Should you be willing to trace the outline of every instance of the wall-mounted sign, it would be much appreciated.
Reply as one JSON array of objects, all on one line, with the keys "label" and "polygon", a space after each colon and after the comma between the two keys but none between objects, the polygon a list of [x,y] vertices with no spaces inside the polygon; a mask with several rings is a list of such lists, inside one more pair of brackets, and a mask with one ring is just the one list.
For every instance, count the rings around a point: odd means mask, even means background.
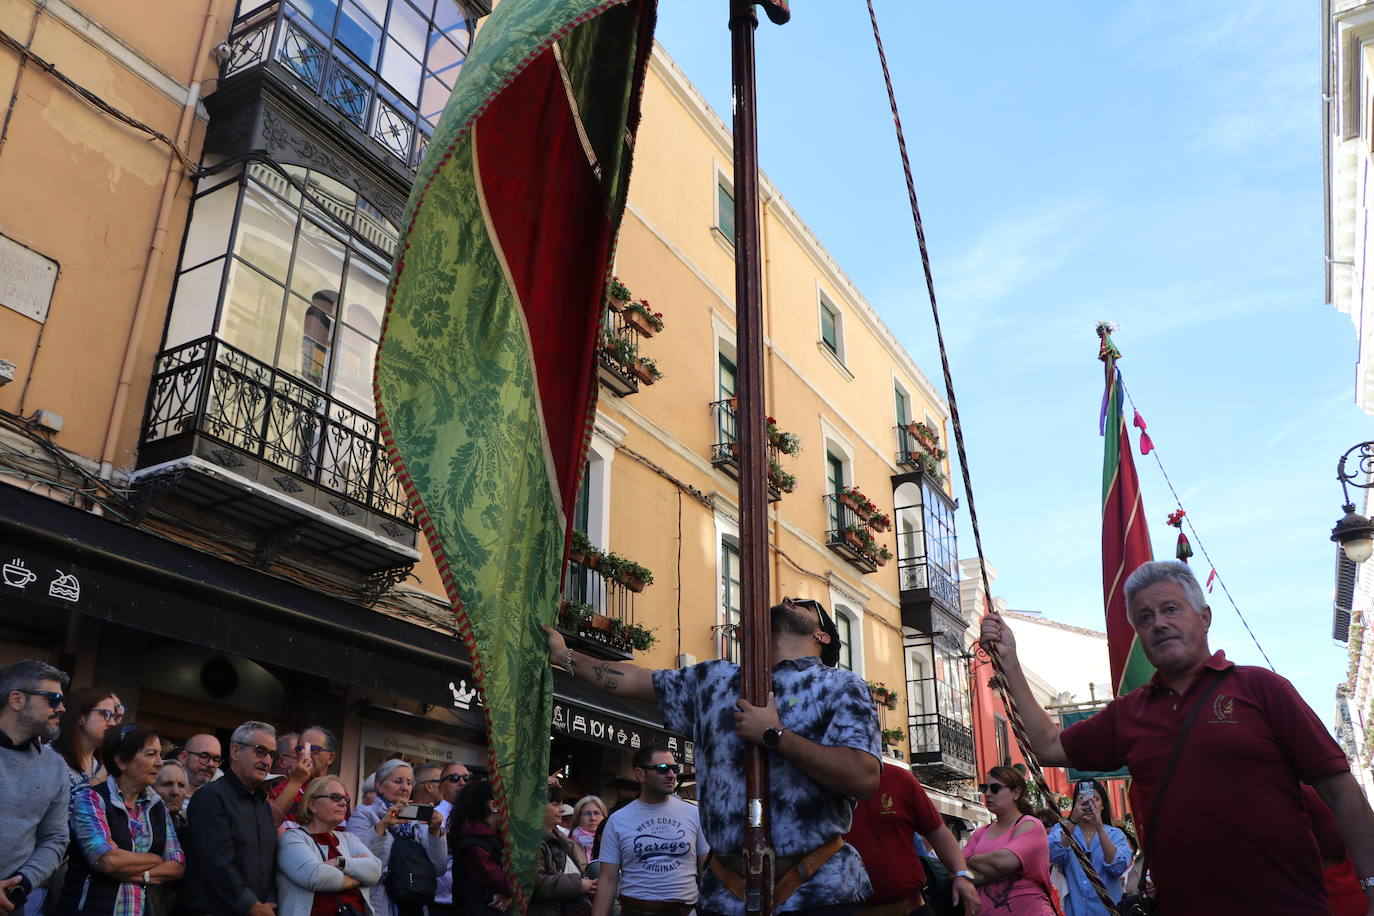
[{"label": "wall-mounted sign", "polygon": [[48,313],[58,273],[58,264],[5,236],[0,235],[0,306],[6,307],[38,322],[45,322]]},{"label": "wall-mounted sign", "polygon": [[556,734],[594,742],[615,748],[633,751],[648,743],[657,743],[669,748],[684,764],[694,764],[694,746],[692,742],[671,733],[554,697],[552,731]]}]

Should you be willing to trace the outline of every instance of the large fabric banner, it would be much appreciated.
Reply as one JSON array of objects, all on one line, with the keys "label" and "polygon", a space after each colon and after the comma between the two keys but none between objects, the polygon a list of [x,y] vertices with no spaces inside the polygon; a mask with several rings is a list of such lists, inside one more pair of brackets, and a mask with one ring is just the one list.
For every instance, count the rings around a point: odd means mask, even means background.
[{"label": "large fabric banner", "polygon": [[1123,409],[1124,394],[1117,362],[1120,356],[1105,328],[1099,331],[1101,338],[1099,357],[1105,364],[1105,385],[1101,429],[1104,441],[1101,544],[1104,602],[1114,694],[1121,696],[1146,683],[1155,671],[1138,643],[1135,631],[1128,618],[1124,589],[1125,580],[1139,565],[1152,559],[1152,550]]},{"label": "large fabric banner", "polygon": [[596,401],[595,344],[614,244],[625,202],[642,85],[654,34],[655,0],[503,0],[482,24],[421,166],[406,211],[402,244],[394,267],[375,379],[378,414],[387,448],[438,565],[472,662],[487,718],[491,775],[506,837],[505,866],[525,908],[544,820],[552,683],[539,623],[555,620],[567,535]]}]

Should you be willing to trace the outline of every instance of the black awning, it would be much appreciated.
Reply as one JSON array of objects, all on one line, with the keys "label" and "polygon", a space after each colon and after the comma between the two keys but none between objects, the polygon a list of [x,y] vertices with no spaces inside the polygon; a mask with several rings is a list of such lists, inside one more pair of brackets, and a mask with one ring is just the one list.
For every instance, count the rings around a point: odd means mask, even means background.
[{"label": "black awning", "polygon": [[581,682],[562,670],[554,669],[554,705],[551,729],[553,733],[627,750],[635,750],[647,743],[658,743],[673,751],[683,763],[694,764],[694,749],[692,742],[677,734],[666,730],[656,704],[617,698]]},{"label": "black awning", "polygon": [[461,640],[181,545],[150,533],[0,484],[0,598],[73,610],[99,619],[363,687],[391,692],[429,703],[465,709],[459,700],[471,675]]}]

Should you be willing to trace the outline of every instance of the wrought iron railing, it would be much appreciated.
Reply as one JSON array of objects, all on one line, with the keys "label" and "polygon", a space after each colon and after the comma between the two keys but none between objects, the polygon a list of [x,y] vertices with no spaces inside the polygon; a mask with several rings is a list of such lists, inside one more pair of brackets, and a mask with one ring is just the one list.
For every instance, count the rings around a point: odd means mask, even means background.
[{"label": "wrought iron railing", "polygon": [[898,558],[899,588],[904,591],[929,589],[933,597],[942,601],[946,606],[957,613],[960,608],[959,584],[951,575],[938,566],[930,563],[924,557]]},{"label": "wrought iron railing", "polygon": [[873,537],[868,525],[867,517],[862,515],[854,508],[846,503],[839,494],[827,494],[824,498],[826,504],[827,520],[826,544],[829,548],[842,556],[857,568],[866,573],[875,572],[879,564],[872,548],[868,547]]},{"label": "wrought iron railing", "polygon": [[601,570],[569,561],[563,587],[562,596],[566,601],[577,602],[590,606],[593,612],[623,623],[634,623],[634,592],[617,580],[605,577]]},{"label": "wrought iron railing", "polygon": [[229,52],[222,59],[220,75],[221,83],[269,62],[276,62],[317,96],[411,170],[417,168],[433,131],[413,106],[389,90],[374,73],[340,51],[328,35],[318,29],[302,12],[279,0],[247,13],[234,23],[228,41]]},{"label": "wrought iron railing", "polygon": [[187,434],[199,435],[256,458],[358,504],[409,524],[414,524],[405,496],[383,448],[375,419],[211,336],[160,353],[155,366],[142,440],[145,447]]},{"label": "wrought iron railing", "polygon": [[[713,466],[721,470],[734,479],[739,480],[739,461],[738,422],[735,398],[729,398],[709,403],[716,429],[716,440],[713,444],[711,461]],[[767,446],[767,460],[770,465],[777,465],[782,451],[770,442]],[[771,478],[768,482],[769,503],[781,500],[782,491]]]},{"label": "wrought iron railing", "polygon": [[640,381],[633,368],[640,354],[640,335],[637,329],[628,323],[623,312],[607,308],[604,312],[600,347],[598,355],[602,378],[616,394],[623,396],[638,392]]},{"label": "wrought iron railing", "polygon": [[738,664],[742,657],[742,642],[739,624],[722,624],[711,627],[713,636],[717,644],[717,658]]},{"label": "wrought iron railing", "polygon": [[[972,775],[976,767],[976,757],[972,730],[961,723],[938,713],[923,713],[909,716],[910,750],[913,764],[941,763],[951,768]],[[938,761],[930,758],[938,756]]]}]

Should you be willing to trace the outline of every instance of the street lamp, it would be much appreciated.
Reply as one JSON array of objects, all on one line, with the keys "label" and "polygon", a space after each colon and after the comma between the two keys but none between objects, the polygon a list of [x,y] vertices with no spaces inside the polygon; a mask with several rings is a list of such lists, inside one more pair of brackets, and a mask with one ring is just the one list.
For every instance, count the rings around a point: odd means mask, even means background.
[{"label": "street lamp", "polygon": [[[1337,477],[1342,486],[1345,497],[1343,508],[1345,514],[1332,529],[1331,540],[1337,542],[1347,559],[1354,563],[1362,563],[1374,555],[1374,521],[1355,512],[1355,507],[1349,496],[1348,489],[1351,484],[1364,489],[1374,487],[1374,441],[1366,441],[1353,446],[1342,455],[1338,462]],[[1356,473],[1349,473],[1346,468],[1347,460],[1358,450]],[[1357,477],[1363,478],[1363,484]]]}]

